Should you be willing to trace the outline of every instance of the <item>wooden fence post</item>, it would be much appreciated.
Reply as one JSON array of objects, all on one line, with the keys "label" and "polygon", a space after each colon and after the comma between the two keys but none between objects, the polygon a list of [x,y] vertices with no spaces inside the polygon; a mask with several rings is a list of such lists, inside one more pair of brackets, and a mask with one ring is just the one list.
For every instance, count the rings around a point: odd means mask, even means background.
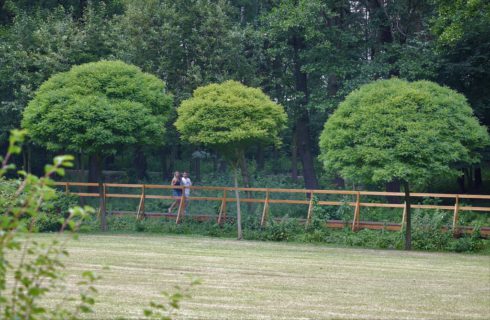
[{"label": "wooden fence post", "polygon": [[184,210],[185,206],[185,192],[183,188],[181,188],[181,193],[182,191],[180,202],[176,219],[176,223],[179,224],[181,221],[183,215],[182,211]]},{"label": "wooden fence post", "polygon": [[223,193],[222,202],[220,208],[218,219],[218,224],[221,224],[226,218],[226,211],[227,197],[227,193],[225,188],[223,191]]},{"label": "wooden fence post", "polygon": [[406,220],[407,208],[407,204],[408,203],[404,202],[404,206],[403,210],[401,226],[401,230],[403,230],[403,228],[406,224]]},{"label": "wooden fence post", "polygon": [[269,190],[267,190],[264,204],[262,216],[261,221],[261,227],[265,226],[267,217],[268,217],[269,207]]},{"label": "wooden fence post", "polygon": [[66,182],[65,189],[65,193],[68,194],[69,194],[69,182]]},{"label": "wooden fence post", "polygon": [[311,189],[309,192],[310,194],[310,198],[306,222],[305,227],[308,227],[311,222],[313,211],[314,193]]},{"label": "wooden fence post", "polygon": [[106,209],[106,188],[105,184],[100,182],[99,185],[99,214],[101,223],[101,227],[102,231],[107,231]]},{"label": "wooden fence post", "polygon": [[359,229],[360,211],[360,192],[358,191],[356,195],[356,202],[353,220],[352,227],[352,231],[354,232],[358,230]]},{"label": "wooden fence post", "polygon": [[454,212],[453,219],[453,227],[452,225],[453,236],[458,236],[459,232],[459,230],[457,226],[458,225],[459,215],[459,195],[456,195],[455,200]]},{"label": "wooden fence post", "polygon": [[137,218],[138,220],[143,219],[145,216],[145,186],[143,183],[142,190],[142,194],[140,200],[139,207],[138,205]]}]

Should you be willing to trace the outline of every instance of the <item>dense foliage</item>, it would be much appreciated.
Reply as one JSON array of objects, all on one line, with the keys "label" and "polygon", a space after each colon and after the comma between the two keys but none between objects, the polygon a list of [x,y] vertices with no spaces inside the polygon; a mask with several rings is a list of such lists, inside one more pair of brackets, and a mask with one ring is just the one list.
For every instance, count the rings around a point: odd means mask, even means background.
[{"label": "dense foliage", "polygon": [[117,150],[125,147],[147,145],[157,146],[164,144],[165,125],[171,108],[172,98],[165,90],[165,84],[154,76],[144,73],[137,67],[128,65],[120,61],[102,61],[73,67],[70,71],[56,74],[48,80],[40,87],[35,96],[24,111],[23,126],[29,130],[34,142],[54,151],[65,150],[76,153],[82,150],[88,155],[100,157],[115,154]]},{"label": "dense foliage", "polygon": [[[56,190],[52,197],[52,198],[44,200],[40,207],[35,219],[32,219],[32,226],[35,231],[44,232],[55,232],[60,230],[64,219],[68,217],[69,209],[75,207],[79,204],[79,199],[76,195],[66,194]],[[0,212],[5,212],[10,208],[14,206],[20,206],[29,196],[29,194],[25,192],[18,193],[19,188],[22,184],[23,180],[12,180],[0,179]],[[31,223],[31,219],[28,215],[21,218],[25,220],[26,223]]]},{"label": "dense foliage", "polygon": [[[165,0],[143,1],[99,0],[87,1],[8,1],[1,1],[0,26],[0,140],[5,141],[8,130],[19,126],[22,112],[42,83],[55,74],[69,70],[72,66],[94,61],[117,59],[135,65],[165,81],[168,90],[175,95],[174,106],[190,97],[197,87],[229,80],[237,80],[247,85],[260,88],[275,101],[284,106],[289,118],[281,149],[277,151],[265,146],[254,146],[245,154],[248,165],[256,166],[258,172],[273,166],[275,173],[289,173],[294,181],[301,175],[307,188],[326,187],[331,182],[324,178],[316,159],[319,151],[317,142],[325,121],[350,92],[369,82],[394,76],[411,81],[430,80],[457,90],[467,97],[475,114],[484,125],[488,125],[489,41],[488,4],[484,1],[428,1],[423,0],[377,1],[311,0],[289,1],[222,0],[204,1]],[[147,171],[158,171],[167,176],[184,162],[199,172],[201,162],[214,162],[202,168],[216,175],[222,154],[213,151],[206,159],[192,156],[209,150],[179,140],[171,118],[167,123],[167,145],[153,148],[125,148],[125,152],[109,158],[104,163],[105,168],[130,172],[130,177],[147,178]],[[460,190],[482,190],[482,163],[460,168],[466,172]],[[30,144],[32,156],[26,155],[25,165],[41,173],[47,148]],[[87,151],[80,148],[76,166],[80,168],[93,167],[87,161]]]},{"label": "dense foliage", "polygon": [[385,183],[395,180],[408,182],[413,185],[425,185],[435,177],[446,175],[458,176],[457,165],[469,165],[480,162],[479,153],[490,141],[487,129],[479,124],[465,98],[452,90],[427,81],[409,82],[397,79],[391,79],[365,85],[350,94],[326,123],[320,140],[321,158],[326,169],[339,174],[344,178],[359,183]]},{"label": "dense foliage", "polygon": [[244,148],[253,144],[281,144],[279,137],[286,122],[286,115],[282,107],[271,100],[259,89],[249,88],[235,81],[228,81],[221,84],[212,84],[195,90],[192,98],[184,101],[178,109],[178,118],[175,124],[183,139],[195,144],[201,144],[215,148],[235,158],[237,152],[242,152]]},{"label": "dense foliage", "polygon": [[113,154],[122,146],[141,144],[164,144],[165,123],[171,106],[171,97],[165,93],[165,84],[155,77],[141,72],[138,68],[119,61],[103,61],[105,62],[90,63],[74,67],[68,72],[56,74],[43,84],[27,107],[24,113],[23,126],[28,129],[34,141],[45,146],[50,150],[64,150],[75,152],[82,150],[89,154]]}]

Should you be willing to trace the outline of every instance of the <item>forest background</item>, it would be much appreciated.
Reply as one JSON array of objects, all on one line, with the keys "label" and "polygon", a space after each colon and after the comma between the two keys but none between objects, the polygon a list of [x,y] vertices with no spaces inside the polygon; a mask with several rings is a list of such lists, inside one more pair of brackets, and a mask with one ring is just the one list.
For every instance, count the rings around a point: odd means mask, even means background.
[{"label": "forest background", "polygon": [[[0,143],[2,150],[7,148],[9,131],[20,126],[23,111],[40,85],[54,74],[69,70],[72,66],[93,61],[117,59],[135,65],[165,81],[169,92],[174,95],[174,110],[199,86],[232,79],[260,89],[285,107],[289,118],[281,148],[255,146],[246,153],[246,169],[241,171],[245,185],[273,186],[277,184],[315,189],[353,187],[338,177],[325,175],[318,160],[318,139],[325,122],[348,93],[373,80],[397,77],[411,81],[425,79],[450,87],[465,95],[481,123],[488,126],[490,122],[490,15],[490,4],[483,0],[369,0],[359,1],[337,0],[229,0],[150,0],[142,1],[120,0],[93,1],[79,0],[52,1],[48,0],[0,0]],[[181,141],[173,125],[176,111],[167,125],[167,139],[164,147],[144,147],[122,148],[104,159],[105,179],[130,182],[143,181],[166,183],[174,170],[189,171],[194,181],[209,184],[230,184],[231,178],[220,154]],[[481,165],[469,167],[461,165],[462,175],[457,181],[448,181],[443,176],[428,187],[428,191],[482,192],[490,155],[487,149]],[[40,173],[53,154],[30,142],[23,157],[14,160],[29,172]],[[74,180],[99,180],[89,158],[82,149],[76,156],[76,170],[68,178]],[[401,186],[395,181],[384,186],[388,191],[398,191]]]}]

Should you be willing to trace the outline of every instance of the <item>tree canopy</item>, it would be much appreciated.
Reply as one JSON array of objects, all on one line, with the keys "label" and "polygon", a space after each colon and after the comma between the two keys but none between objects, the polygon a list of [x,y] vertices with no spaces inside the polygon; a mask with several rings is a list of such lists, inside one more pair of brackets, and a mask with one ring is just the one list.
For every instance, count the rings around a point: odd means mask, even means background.
[{"label": "tree canopy", "polygon": [[459,175],[455,165],[462,163],[469,164],[477,163],[480,159],[478,151],[490,142],[486,128],[480,125],[464,96],[448,88],[426,81],[409,82],[397,79],[378,81],[365,85],[349,94],[326,123],[320,139],[321,159],[326,169],[331,172],[337,172],[343,177],[352,181],[368,183],[389,182],[393,180],[405,181],[411,184],[424,185],[436,176],[447,175]]},{"label": "tree canopy", "polygon": [[[20,126],[23,111],[42,83],[58,72],[65,72],[75,65],[103,60],[119,60],[135,65],[165,81],[167,90],[173,93],[175,105],[190,97],[197,87],[233,79],[248,86],[260,88],[274,101],[285,107],[289,120],[283,138],[283,148],[272,151],[270,147],[252,146],[246,154],[247,161],[256,160],[256,169],[273,168],[275,173],[289,174],[295,184],[303,176],[305,188],[329,187],[330,180],[318,179],[322,174],[315,160],[320,152],[317,143],[326,119],[350,92],[371,81],[396,77],[409,81],[428,80],[450,87],[465,95],[479,120],[488,127],[490,118],[489,67],[490,38],[488,1],[478,0],[413,0],[381,1],[309,0],[259,1],[255,0],[205,1],[169,0],[146,1],[124,0],[61,1],[47,0],[0,0],[0,147],[6,148],[8,131]],[[158,148],[131,148],[123,155],[109,159],[108,166],[130,172],[131,178],[142,179],[148,169],[165,172],[168,177],[183,161],[190,161],[197,171],[199,161],[192,160],[192,154],[200,148],[179,139],[172,114],[167,124],[166,145]],[[460,191],[482,191],[482,178],[490,156],[488,149],[481,164],[465,168],[464,183],[459,183]],[[27,143],[26,166],[40,174],[47,148]],[[223,155],[218,151],[205,161],[213,161],[213,172],[218,169]],[[85,158],[76,162],[77,166],[87,166]],[[342,180],[335,178],[336,186],[342,186]]]},{"label": "tree canopy", "polygon": [[181,135],[181,138],[195,144],[200,144],[221,150],[233,158],[237,152],[252,144],[272,144],[279,145],[281,142],[279,134],[284,129],[287,117],[282,107],[273,101],[259,89],[247,87],[236,81],[227,81],[220,84],[211,84],[195,90],[192,98],[183,101],[177,111],[178,117],[175,125]]},{"label": "tree canopy", "polygon": [[144,73],[137,67],[126,64],[120,61],[102,61],[73,67],[70,71],[56,74],[41,85],[34,98],[24,111],[23,126],[28,129],[34,142],[51,150],[63,150],[101,156],[113,154],[123,146],[140,145],[164,145],[165,126],[172,104],[172,97],[165,91],[165,83],[152,75]]}]

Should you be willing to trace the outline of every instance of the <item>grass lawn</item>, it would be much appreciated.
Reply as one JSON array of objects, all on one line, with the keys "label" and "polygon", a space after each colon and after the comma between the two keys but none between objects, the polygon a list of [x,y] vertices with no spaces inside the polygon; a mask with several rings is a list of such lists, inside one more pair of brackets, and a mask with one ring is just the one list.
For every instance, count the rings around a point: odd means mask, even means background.
[{"label": "grass lawn", "polygon": [[[192,289],[192,299],[185,300],[178,318],[183,319],[443,319],[490,319],[490,257],[483,255],[411,252],[344,248],[299,244],[227,240],[202,237],[167,236],[132,234],[128,235],[81,235],[79,241],[72,241],[69,246],[70,258],[67,264],[69,274],[78,274],[85,270],[94,270],[104,278],[98,282],[99,292],[94,319],[141,318],[143,309],[151,299],[156,300],[160,291],[171,290],[174,285],[186,285],[189,281],[189,276],[200,277],[204,283]],[[52,235],[39,235],[38,238],[48,238]]]}]

